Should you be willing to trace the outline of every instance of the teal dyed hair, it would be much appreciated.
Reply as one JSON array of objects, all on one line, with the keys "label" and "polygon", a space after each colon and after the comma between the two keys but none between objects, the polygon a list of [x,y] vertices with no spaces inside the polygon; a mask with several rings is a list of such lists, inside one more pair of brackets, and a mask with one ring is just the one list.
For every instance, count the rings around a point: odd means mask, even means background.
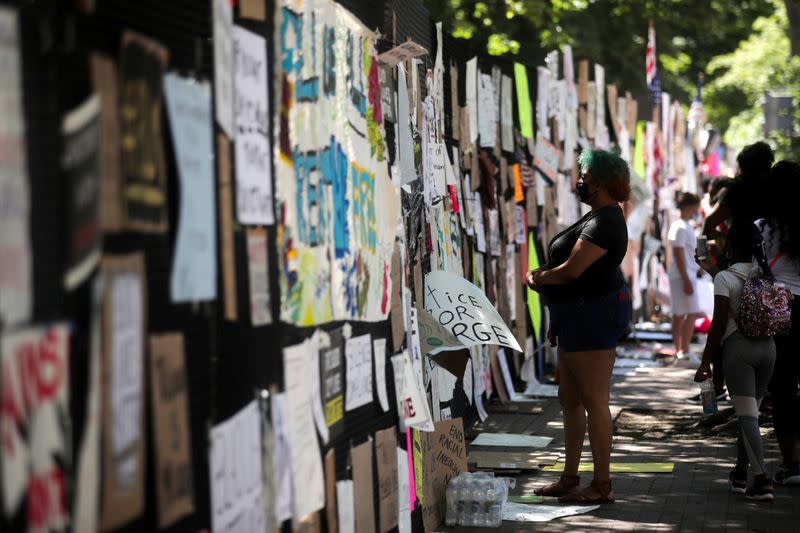
[{"label": "teal dyed hair", "polygon": [[595,183],[606,188],[614,199],[620,202],[627,200],[630,193],[630,172],[627,163],[619,156],[611,152],[600,150],[584,150],[580,155],[578,160],[582,172],[590,172]]}]

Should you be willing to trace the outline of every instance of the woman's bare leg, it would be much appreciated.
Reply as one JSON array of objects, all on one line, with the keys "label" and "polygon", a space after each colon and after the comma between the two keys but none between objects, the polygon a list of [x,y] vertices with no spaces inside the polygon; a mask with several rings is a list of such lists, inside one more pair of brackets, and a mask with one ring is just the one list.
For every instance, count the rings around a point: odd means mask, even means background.
[{"label": "woman's bare leg", "polygon": [[582,406],[588,412],[588,428],[594,464],[594,479],[599,482],[605,482],[609,480],[610,457],[612,444],[612,423],[609,407],[609,393],[611,373],[613,368],[616,351],[615,349],[565,353],[558,360],[564,362],[564,366],[568,371],[577,384]]},{"label": "woman's bare leg", "polygon": [[560,377],[559,392],[559,399],[562,406],[564,421],[565,443],[565,467],[564,474],[570,476],[577,476],[586,430],[586,413],[582,403],[578,384],[571,368],[567,365],[565,355],[572,355],[559,350],[558,364]]}]

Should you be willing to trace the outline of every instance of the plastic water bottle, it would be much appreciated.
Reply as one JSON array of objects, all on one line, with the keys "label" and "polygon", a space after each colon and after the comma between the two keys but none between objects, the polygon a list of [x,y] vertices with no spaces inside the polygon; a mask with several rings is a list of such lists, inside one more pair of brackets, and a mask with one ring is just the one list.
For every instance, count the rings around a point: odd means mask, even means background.
[{"label": "plastic water bottle", "polygon": [[704,414],[713,414],[718,412],[716,393],[713,380],[709,378],[700,384],[701,397]]},{"label": "plastic water bottle", "polygon": [[484,525],[487,527],[498,527],[502,521],[501,512],[502,514],[502,486],[503,482],[499,479],[495,479],[490,482],[486,497],[487,503],[486,515],[484,521]]},{"label": "plastic water bottle", "polygon": [[472,485],[471,496],[471,507],[466,526],[481,527],[483,524],[483,519],[485,507],[486,487],[486,481],[481,479],[476,479]]},{"label": "plastic water bottle", "polygon": [[462,474],[460,474],[450,479],[446,489],[446,515],[445,522],[447,526],[454,526],[458,524],[459,503],[463,505],[463,501],[460,500],[460,493],[462,478]]},{"label": "plastic water bottle", "polygon": [[460,525],[465,525],[469,524],[472,501],[472,487],[473,481],[470,475],[466,475],[459,483],[457,510],[457,523]]}]

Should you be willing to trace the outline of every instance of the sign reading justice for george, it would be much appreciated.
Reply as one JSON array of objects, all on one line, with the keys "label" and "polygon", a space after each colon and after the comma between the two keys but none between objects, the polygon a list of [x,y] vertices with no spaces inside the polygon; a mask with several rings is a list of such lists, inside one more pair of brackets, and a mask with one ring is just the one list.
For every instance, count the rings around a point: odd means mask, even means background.
[{"label": "sign reading justice for george", "polygon": [[504,346],[522,352],[521,348],[516,339],[495,308],[480,289],[460,276],[448,272],[438,271],[427,274],[425,278],[425,309],[430,313],[461,342],[466,346],[493,344]]}]

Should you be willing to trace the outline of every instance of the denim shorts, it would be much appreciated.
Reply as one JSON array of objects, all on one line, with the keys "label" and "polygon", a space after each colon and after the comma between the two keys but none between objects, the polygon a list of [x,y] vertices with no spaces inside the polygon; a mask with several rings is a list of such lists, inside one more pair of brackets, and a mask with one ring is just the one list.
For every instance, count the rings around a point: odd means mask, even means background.
[{"label": "denim shorts", "polygon": [[631,315],[630,289],[625,285],[618,290],[606,295],[552,302],[548,304],[550,315],[550,339],[565,352],[572,352],[613,349],[618,343],[629,331]]}]

